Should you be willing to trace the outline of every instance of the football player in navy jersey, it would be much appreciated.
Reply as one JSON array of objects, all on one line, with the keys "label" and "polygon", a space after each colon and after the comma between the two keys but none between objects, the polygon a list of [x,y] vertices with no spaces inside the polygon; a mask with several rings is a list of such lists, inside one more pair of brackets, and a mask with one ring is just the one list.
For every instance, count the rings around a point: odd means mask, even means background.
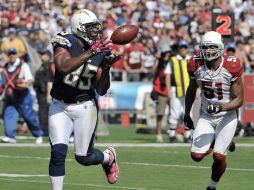
[{"label": "football player in navy jersey", "polygon": [[100,95],[104,95],[107,91],[110,85],[109,71],[112,64],[120,59],[121,55],[114,55],[111,51],[111,41],[102,37],[102,26],[94,13],[85,9],[75,11],[71,19],[71,33],[62,32],[56,35],[52,40],[52,45],[54,49],[54,60],[56,68],[55,73],[55,77],[51,94],[53,98],[49,111],[49,135],[51,146],[51,157],[49,165],[49,173],[53,190],[62,190],[65,171],[65,163],[70,135],[74,130],[74,151],[77,162],[85,166],[96,165],[101,164],[106,174],[108,182],[112,184],[116,183],[119,173],[118,166],[116,160],[116,152],[113,147],[109,147],[103,152],[94,148],[95,132],[97,124],[98,112],[98,105],[96,99],[95,90]]}]

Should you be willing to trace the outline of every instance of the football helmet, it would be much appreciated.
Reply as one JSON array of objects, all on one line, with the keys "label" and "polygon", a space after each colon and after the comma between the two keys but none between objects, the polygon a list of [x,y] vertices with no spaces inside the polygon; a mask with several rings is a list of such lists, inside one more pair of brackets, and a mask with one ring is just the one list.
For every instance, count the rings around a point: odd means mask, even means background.
[{"label": "football helmet", "polygon": [[224,51],[224,45],[222,37],[219,33],[214,31],[210,31],[210,32],[205,33],[201,40],[200,47],[201,56],[206,60],[209,61],[213,60],[223,55]]},{"label": "football helmet", "polygon": [[89,10],[85,9],[81,9],[73,13],[71,20],[71,32],[75,35],[83,39],[90,44],[91,44],[98,40],[102,38],[103,34],[102,30],[102,26],[100,22],[95,14]]}]

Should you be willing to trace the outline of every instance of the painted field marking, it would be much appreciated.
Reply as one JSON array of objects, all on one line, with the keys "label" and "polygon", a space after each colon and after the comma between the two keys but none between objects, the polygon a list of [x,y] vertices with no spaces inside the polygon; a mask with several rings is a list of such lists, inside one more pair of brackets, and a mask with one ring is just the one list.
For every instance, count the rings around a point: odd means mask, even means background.
[{"label": "painted field marking", "polygon": [[[107,147],[111,146],[116,147],[122,147],[129,148],[127,147],[134,148],[154,148],[173,147],[188,147],[192,146],[190,144],[178,143],[171,144],[169,143],[95,143],[95,147]],[[17,143],[13,144],[9,143],[0,143],[0,147],[50,147],[50,145],[49,143],[45,143],[38,145],[34,143]],[[254,144],[244,143],[237,143],[236,146],[239,147],[254,147]],[[73,147],[73,143],[68,146]]]},{"label": "painted field marking", "polygon": [[[210,167],[204,166],[185,165],[173,164],[164,164],[146,163],[128,162],[121,162],[119,163],[131,165],[149,166],[166,167],[186,168],[204,169],[211,169]],[[49,158],[41,157],[22,156],[18,156],[4,155],[0,155],[0,158],[4,158],[23,159],[34,159],[45,160],[49,160]],[[236,171],[241,171],[254,172],[254,169],[250,168],[251,169],[241,168],[227,168],[227,170]],[[66,161],[74,161],[74,159],[66,159]]]},{"label": "painted field marking", "polygon": [[11,178],[20,177],[48,177],[48,175],[42,174],[12,174],[4,173],[0,173],[0,177],[13,177]]},{"label": "painted field marking", "polygon": [[[6,158],[10,159],[8,158],[19,159],[34,159],[41,160],[45,160],[49,161],[50,159],[51,158],[39,157],[25,156],[19,156],[5,155],[0,155],[0,158]],[[74,159],[66,159],[66,161],[74,161]]]},{"label": "painted field marking", "polygon": [[[122,163],[130,165],[148,166],[154,166],[163,167],[167,167],[184,168],[188,168],[205,169],[211,169],[211,167],[201,166],[187,165],[183,165],[175,164],[177,165],[171,164],[159,164],[147,163],[143,163],[127,162],[122,162]],[[227,168],[227,170],[235,171],[254,172],[254,169],[250,169],[238,168]]]},{"label": "painted field marking", "polygon": [[[107,186],[94,184],[90,184],[74,183],[64,183],[64,185],[79,186],[84,186],[97,187],[105,189],[105,188],[108,189],[118,189],[135,190],[143,190],[146,188],[134,187],[128,187],[114,186],[116,185],[112,186]],[[6,178],[0,178],[0,180],[5,181],[6,181],[23,182],[21,183],[25,182],[30,183],[37,183],[50,184],[50,182],[49,181],[45,181],[29,180],[16,179]],[[29,176],[32,177],[34,176]]]}]

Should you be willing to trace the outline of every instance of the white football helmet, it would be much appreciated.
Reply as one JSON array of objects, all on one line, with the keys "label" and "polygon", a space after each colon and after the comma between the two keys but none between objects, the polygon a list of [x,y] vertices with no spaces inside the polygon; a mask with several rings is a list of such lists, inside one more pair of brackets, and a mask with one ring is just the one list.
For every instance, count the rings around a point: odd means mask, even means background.
[{"label": "white football helmet", "polygon": [[212,31],[210,31],[205,33],[201,40],[200,47],[201,54],[204,59],[208,61],[214,60],[215,59],[223,55],[224,51],[224,46],[222,36],[218,32]]},{"label": "white football helmet", "polygon": [[95,14],[89,10],[85,9],[80,9],[82,10],[75,11],[71,19],[71,30],[73,34],[83,39],[90,44],[91,44],[98,40],[99,39],[101,39],[103,34],[102,31],[102,26],[100,22]]}]

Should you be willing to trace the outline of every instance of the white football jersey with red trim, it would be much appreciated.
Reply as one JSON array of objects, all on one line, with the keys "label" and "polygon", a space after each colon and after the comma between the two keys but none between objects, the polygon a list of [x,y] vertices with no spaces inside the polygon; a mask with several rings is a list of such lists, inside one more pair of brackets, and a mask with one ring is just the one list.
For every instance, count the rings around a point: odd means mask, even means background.
[{"label": "white football jersey with red trim", "polygon": [[[201,90],[201,111],[207,114],[207,106],[211,103],[217,103],[224,104],[230,102],[232,98],[231,87],[232,83],[242,76],[243,71],[243,67],[238,58],[234,56],[230,56],[224,55],[222,58],[222,62],[217,70],[210,70],[205,63],[205,60],[198,56],[193,56],[190,60],[188,67],[188,71],[192,79],[196,79],[196,81]],[[226,114],[228,112],[224,111],[214,115],[217,116],[221,116]]]}]

